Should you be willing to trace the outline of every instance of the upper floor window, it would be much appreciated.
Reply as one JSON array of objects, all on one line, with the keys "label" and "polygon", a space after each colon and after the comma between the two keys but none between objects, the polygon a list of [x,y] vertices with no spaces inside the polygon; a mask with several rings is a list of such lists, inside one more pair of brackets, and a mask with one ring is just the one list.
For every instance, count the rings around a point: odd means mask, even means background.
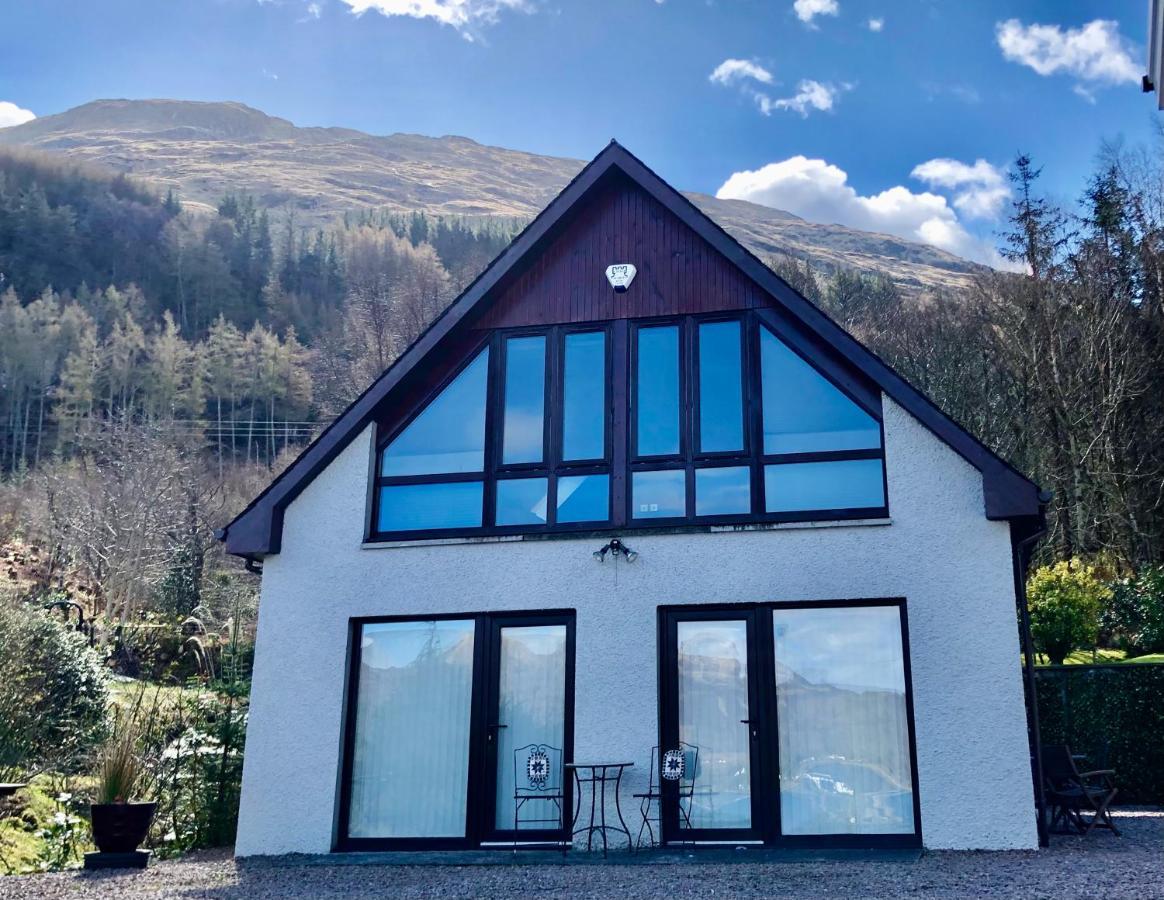
[{"label": "upper floor window", "polygon": [[879,405],[857,401],[794,350],[753,313],[731,316],[693,317],[592,326],[565,326],[497,332],[417,413],[380,444],[371,537],[584,530],[885,515],[887,508]]}]

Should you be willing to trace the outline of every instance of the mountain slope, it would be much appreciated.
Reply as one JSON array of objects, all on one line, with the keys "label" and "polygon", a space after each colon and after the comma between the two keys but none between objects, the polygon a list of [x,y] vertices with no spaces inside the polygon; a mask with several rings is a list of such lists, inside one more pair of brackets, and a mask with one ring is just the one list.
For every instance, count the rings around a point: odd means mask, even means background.
[{"label": "mountain slope", "polygon": [[[345,128],[304,128],[241,104],[158,100],[101,100],[0,131],[0,143],[50,151],[144,177],[179,192],[184,202],[213,205],[227,192],[249,191],[262,206],[293,209],[300,225],[327,225],[343,212],[367,206],[437,214],[531,218],[578,172],[584,162],[481,145],[465,137],[400,134],[376,136]],[[914,289],[960,288],[980,266],[935,248],[887,235],[857,231],[838,225],[818,225],[782,211],[742,201],[726,201],[691,192],[687,196],[762,258],[781,256],[806,259],[822,269],[846,268],[887,275],[903,287]]]}]

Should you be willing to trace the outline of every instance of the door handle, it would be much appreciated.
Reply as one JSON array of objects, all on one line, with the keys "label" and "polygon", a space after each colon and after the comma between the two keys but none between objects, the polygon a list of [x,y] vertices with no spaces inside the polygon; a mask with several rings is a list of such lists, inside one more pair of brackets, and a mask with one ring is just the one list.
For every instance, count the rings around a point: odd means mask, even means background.
[{"label": "door handle", "polygon": [[494,738],[494,730],[507,728],[507,725],[499,723],[492,723],[487,726],[488,731],[487,738],[487,742],[492,742]]},{"label": "door handle", "polygon": [[741,724],[749,725],[750,735],[752,739],[758,739],[758,729],[754,727],[750,727],[753,725],[752,720],[748,719],[739,720]]}]

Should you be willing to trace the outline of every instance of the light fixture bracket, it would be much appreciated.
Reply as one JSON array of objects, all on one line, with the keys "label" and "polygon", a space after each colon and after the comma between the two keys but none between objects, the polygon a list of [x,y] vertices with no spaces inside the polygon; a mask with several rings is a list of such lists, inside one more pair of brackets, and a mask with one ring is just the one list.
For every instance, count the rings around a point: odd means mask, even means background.
[{"label": "light fixture bracket", "polygon": [[607,554],[616,559],[621,556],[629,563],[633,563],[638,557],[638,553],[624,544],[617,538],[613,538],[607,544],[600,548],[592,554],[596,561],[601,563],[606,561]]}]

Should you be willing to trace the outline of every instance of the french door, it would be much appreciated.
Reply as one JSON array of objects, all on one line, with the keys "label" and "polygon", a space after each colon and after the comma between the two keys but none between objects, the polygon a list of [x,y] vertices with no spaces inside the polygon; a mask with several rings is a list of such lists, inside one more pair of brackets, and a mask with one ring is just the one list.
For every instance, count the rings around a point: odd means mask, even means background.
[{"label": "french door", "polygon": [[662,608],[660,612],[660,742],[663,749],[682,748],[693,770],[676,782],[663,782],[663,839],[668,842],[718,842],[847,847],[920,846],[920,824],[905,608],[900,600]]},{"label": "french door", "polygon": [[[485,751],[481,833],[482,843],[558,841],[571,820],[572,783],[562,765],[572,760],[573,728],[572,702],[573,664],[573,614],[490,618],[489,673],[484,744]],[[514,788],[527,786],[526,766],[532,752],[544,754],[551,767],[545,797],[523,798],[519,810]]]},{"label": "french door", "polygon": [[[573,757],[574,612],[549,612],[353,620],[337,849],[463,848],[517,840],[524,842],[557,841],[570,824],[572,795],[562,765]],[[515,835],[515,787],[525,785],[526,764],[533,747],[546,754],[551,770],[546,795],[522,803]],[[565,788],[554,792],[553,781]]]}]

